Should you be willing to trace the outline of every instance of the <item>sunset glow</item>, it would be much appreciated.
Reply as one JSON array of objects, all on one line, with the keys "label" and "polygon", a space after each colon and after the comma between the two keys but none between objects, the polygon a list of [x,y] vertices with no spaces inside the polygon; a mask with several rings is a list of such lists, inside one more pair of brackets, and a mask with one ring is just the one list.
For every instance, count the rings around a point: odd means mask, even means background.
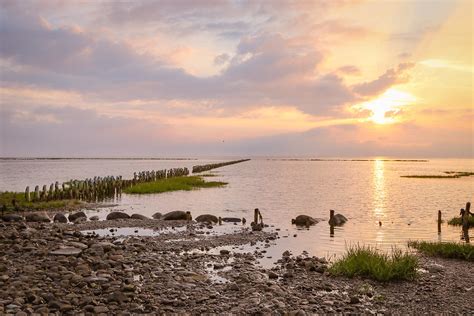
[{"label": "sunset glow", "polygon": [[[183,153],[199,155],[229,155],[238,153],[255,155],[388,156],[413,157],[473,157],[473,126],[472,1],[249,1],[188,1],[62,2],[48,1],[1,1],[0,55],[1,156],[52,156],[129,155],[131,145],[135,156],[157,156]],[[53,137],[55,146],[49,146]]]}]

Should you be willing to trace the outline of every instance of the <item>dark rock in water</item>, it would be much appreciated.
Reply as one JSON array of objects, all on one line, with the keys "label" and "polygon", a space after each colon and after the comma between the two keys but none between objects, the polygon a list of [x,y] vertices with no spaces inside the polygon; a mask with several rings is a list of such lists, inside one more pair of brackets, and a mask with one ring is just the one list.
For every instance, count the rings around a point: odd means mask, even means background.
[{"label": "dark rock in water", "polygon": [[114,211],[116,212],[112,212],[107,215],[106,219],[109,220],[125,219],[129,219],[130,217],[129,215],[123,212]]},{"label": "dark rock in water", "polygon": [[30,214],[27,214],[25,218],[27,222],[50,222],[50,219],[45,215],[34,213]]},{"label": "dark rock in water", "polygon": [[87,219],[87,217],[85,213],[81,211],[79,212],[77,212],[69,215],[68,218],[70,222],[74,222],[77,219],[82,217]]},{"label": "dark rock in water", "polygon": [[87,218],[83,217],[80,217],[76,219],[72,222],[75,224],[78,224],[83,223],[87,221]]},{"label": "dark rock in water", "polygon": [[68,220],[67,219],[65,215],[61,213],[57,213],[57,215],[56,213],[53,219],[53,222],[66,223],[67,223]]},{"label": "dark rock in water", "polygon": [[252,231],[262,231],[263,227],[263,225],[261,223],[257,224],[256,225],[253,221],[251,224]]},{"label": "dark rock in water", "polygon": [[156,213],[152,215],[153,220],[154,219],[158,219],[162,218],[163,215],[159,212],[156,212]]},{"label": "dark rock in water", "polygon": [[100,218],[96,215],[89,218],[91,219],[89,220],[94,221],[98,221],[99,219]]},{"label": "dark rock in water", "polygon": [[226,217],[222,218],[222,221],[226,222],[230,222],[239,223],[241,222],[241,219],[239,218],[229,217]]},{"label": "dark rock in water", "polygon": [[166,220],[188,220],[188,215],[186,212],[182,211],[173,211],[163,215],[161,219]]},{"label": "dark rock in water", "polygon": [[328,221],[331,226],[338,226],[342,225],[349,220],[344,216],[341,214],[336,214]]},{"label": "dark rock in water", "polygon": [[148,220],[148,217],[145,216],[140,214],[132,214],[130,218],[132,219],[143,220]]},{"label": "dark rock in water", "polygon": [[204,214],[199,216],[194,219],[198,222],[215,223],[219,222],[218,221],[218,218],[216,216],[209,214]]},{"label": "dark rock in water", "polygon": [[6,222],[18,222],[23,220],[23,217],[17,214],[7,214],[3,216],[2,215],[2,220]]},{"label": "dark rock in water", "polygon": [[294,219],[292,219],[292,224],[296,224],[298,226],[310,226],[319,223],[319,220],[307,215],[299,215]]}]

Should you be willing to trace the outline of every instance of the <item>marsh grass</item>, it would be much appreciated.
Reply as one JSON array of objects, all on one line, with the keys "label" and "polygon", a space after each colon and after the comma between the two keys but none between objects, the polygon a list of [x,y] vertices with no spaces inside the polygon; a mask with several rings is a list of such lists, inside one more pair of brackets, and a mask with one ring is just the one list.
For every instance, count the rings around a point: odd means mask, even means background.
[{"label": "marsh grass", "polygon": [[370,278],[378,281],[385,282],[399,280],[413,280],[416,276],[416,270],[418,266],[418,259],[414,255],[402,252],[400,249],[393,249],[391,254],[383,253],[371,247],[361,246],[354,246],[349,248],[342,258],[338,260],[329,268],[329,272],[333,275],[340,276],[346,276],[352,278],[357,276]]},{"label": "marsh grass", "polygon": [[226,182],[219,182],[215,181],[207,182],[199,176],[186,176],[184,177],[178,177],[162,179],[152,182],[144,183],[140,183],[128,188],[124,190],[125,193],[134,194],[142,194],[159,193],[182,190],[186,190],[187,191],[200,188],[207,188],[218,187],[223,186],[227,184]]},{"label": "marsh grass", "polygon": [[451,179],[464,177],[473,176],[474,172],[468,172],[464,171],[460,172],[454,171],[445,171],[444,174],[446,175],[410,175],[400,176],[403,178],[419,178],[423,179],[425,178],[440,179],[438,178]]},{"label": "marsh grass", "polygon": [[[448,225],[459,226],[463,225],[462,224],[462,220],[461,217],[454,217],[448,221]],[[469,226],[474,227],[474,216],[469,216],[468,220],[469,224]]]},{"label": "marsh grass", "polygon": [[408,246],[418,250],[420,252],[430,256],[434,256],[438,257],[460,259],[468,261],[474,261],[474,245],[469,244],[465,244],[453,242],[438,242],[416,241],[409,241]]},{"label": "marsh grass", "polygon": [[[17,201],[16,204],[19,210],[45,210],[60,209],[79,205],[81,202],[77,200],[59,200],[30,202],[26,201],[25,194],[22,192],[0,192],[0,206],[6,205],[8,211],[14,211],[13,200]],[[30,195],[33,196],[34,192]]]}]

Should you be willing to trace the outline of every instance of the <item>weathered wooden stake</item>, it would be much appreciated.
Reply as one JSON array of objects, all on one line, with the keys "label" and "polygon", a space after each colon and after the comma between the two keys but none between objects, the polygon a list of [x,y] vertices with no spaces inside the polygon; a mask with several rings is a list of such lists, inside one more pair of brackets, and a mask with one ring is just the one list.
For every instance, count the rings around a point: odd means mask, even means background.
[{"label": "weathered wooden stake", "polygon": [[30,193],[29,186],[27,186],[25,192],[25,200],[28,202],[30,202]]},{"label": "weathered wooden stake", "polygon": [[442,214],[440,209],[438,212],[438,233],[441,233],[441,228],[442,218]]},{"label": "weathered wooden stake", "polygon": [[330,222],[333,222],[333,219],[335,211],[334,210],[330,210]]},{"label": "weathered wooden stake", "polygon": [[258,223],[259,210],[257,207],[254,211],[254,224],[257,225]]}]

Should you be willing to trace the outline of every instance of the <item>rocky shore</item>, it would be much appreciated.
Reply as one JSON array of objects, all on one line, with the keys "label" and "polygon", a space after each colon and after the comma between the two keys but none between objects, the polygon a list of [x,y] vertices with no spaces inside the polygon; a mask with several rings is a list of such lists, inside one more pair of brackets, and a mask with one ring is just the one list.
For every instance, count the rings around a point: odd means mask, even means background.
[{"label": "rocky shore", "polygon": [[[185,221],[129,220],[85,222],[76,225],[55,223],[0,223],[0,314],[24,315],[33,314],[144,314],[181,313],[252,314],[256,313],[302,315],[314,313],[374,313],[417,314],[446,312],[472,314],[472,299],[474,295],[474,268],[472,263],[453,260],[436,259],[420,257],[421,268],[418,279],[411,282],[383,283],[362,279],[335,278],[327,273],[328,262],[323,258],[312,257],[306,254],[295,254],[285,251],[274,266],[268,269],[260,267],[257,263],[258,258],[265,255],[265,247],[278,238],[278,232],[262,231],[253,232],[241,225],[225,234],[213,233],[214,229],[208,225]],[[112,236],[117,227],[136,229],[151,229],[158,232],[152,236]],[[239,245],[258,243],[265,245],[249,253],[237,251]],[[110,236],[101,236],[84,232],[98,229],[109,230]]]}]

